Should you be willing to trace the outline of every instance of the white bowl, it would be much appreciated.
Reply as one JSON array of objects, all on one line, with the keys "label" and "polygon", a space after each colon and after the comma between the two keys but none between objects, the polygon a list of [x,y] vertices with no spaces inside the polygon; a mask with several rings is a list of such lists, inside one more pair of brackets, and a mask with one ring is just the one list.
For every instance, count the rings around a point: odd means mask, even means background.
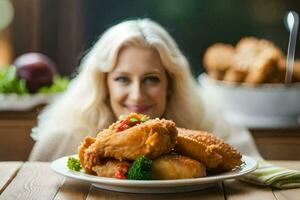
[{"label": "white bowl", "polygon": [[241,125],[251,128],[263,128],[292,127],[299,126],[298,119],[300,115],[300,83],[294,83],[287,87],[283,84],[262,84],[258,86],[253,86],[244,84],[238,85],[222,81],[210,79],[207,74],[201,74],[198,78],[198,80],[204,90],[205,94],[209,96],[215,105],[224,111],[225,118],[230,122],[234,124]]}]

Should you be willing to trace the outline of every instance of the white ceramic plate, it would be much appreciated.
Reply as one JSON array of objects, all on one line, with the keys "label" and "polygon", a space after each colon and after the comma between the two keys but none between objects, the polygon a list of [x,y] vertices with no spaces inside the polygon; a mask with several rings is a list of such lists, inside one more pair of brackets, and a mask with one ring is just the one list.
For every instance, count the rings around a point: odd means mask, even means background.
[{"label": "white ceramic plate", "polygon": [[210,175],[206,177],[187,179],[165,180],[152,180],[148,181],[130,180],[122,180],[111,178],[100,177],[87,174],[83,172],[78,172],[67,169],[67,161],[69,156],[63,157],[56,160],[51,163],[51,168],[57,173],[67,177],[72,178],[83,181],[89,182],[100,188],[114,191],[134,193],[170,193],[191,191],[200,190],[206,188],[219,182],[226,179],[236,178],[244,175],[253,171],[257,168],[257,162],[252,158],[248,156],[243,155],[242,159],[243,163],[240,167],[229,172],[221,173],[214,175]]}]

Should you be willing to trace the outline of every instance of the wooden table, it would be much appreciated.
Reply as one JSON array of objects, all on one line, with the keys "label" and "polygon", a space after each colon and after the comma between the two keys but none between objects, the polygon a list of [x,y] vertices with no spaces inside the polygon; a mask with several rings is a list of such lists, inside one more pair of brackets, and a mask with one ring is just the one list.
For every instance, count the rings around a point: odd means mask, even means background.
[{"label": "wooden table", "polygon": [[[40,162],[0,162],[0,200],[35,199],[53,199],[57,200],[72,199],[86,199],[91,200],[95,199],[106,200],[118,200],[141,199],[146,200],[155,199],[177,199],[192,200],[196,199],[217,200],[237,200],[241,199],[246,200],[254,200],[258,199],[269,200],[288,200],[299,199],[300,195],[300,189],[279,190],[266,187],[261,187],[241,182],[237,180],[227,180],[212,187],[211,188],[200,191],[172,194],[134,194],[114,192],[98,189],[89,183],[77,181],[72,179],[66,178],[55,173],[50,168],[50,163]],[[279,166],[289,167],[291,169],[295,169],[300,170],[300,161],[269,161]]]}]

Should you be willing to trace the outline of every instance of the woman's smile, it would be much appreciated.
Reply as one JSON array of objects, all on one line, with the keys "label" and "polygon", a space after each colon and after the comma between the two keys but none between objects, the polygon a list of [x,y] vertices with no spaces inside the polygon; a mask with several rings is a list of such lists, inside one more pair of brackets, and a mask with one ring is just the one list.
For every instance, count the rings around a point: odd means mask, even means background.
[{"label": "woman's smile", "polygon": [[126,108],[132,112],[134,112],[141,113],[146,112],[150,110],[152,106],[142,105],[129,105],[125,106],[128,107]]}]

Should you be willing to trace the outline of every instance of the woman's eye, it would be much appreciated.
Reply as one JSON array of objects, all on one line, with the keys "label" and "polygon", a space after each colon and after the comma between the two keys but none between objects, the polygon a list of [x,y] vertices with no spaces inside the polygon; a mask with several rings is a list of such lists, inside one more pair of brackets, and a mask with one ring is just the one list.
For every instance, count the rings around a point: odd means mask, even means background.
[{"label": "woman's eye", "polygon": [[121,77],[116,77],[114,80],[118,82],[125,83],[129,82],[129,78],[124,76],[119,76]]},{"label": "woman's eye", "polygon": [[150,77],[146,77],[144,80],[144,82],[149,83],[153,83],[151,84],[157,83],[161,82],[160,81],[159,77],[153,76],[148,76]]}]

